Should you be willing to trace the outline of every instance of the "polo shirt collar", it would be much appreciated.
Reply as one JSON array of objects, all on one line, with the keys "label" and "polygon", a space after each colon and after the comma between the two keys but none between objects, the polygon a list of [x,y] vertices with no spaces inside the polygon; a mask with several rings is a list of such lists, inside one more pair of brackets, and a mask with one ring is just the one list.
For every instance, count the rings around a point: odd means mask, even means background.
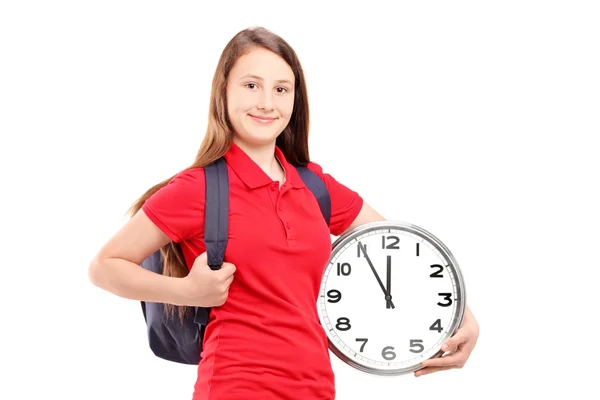
[{"label": "polo shirt collar", "polygon": [[[271,184],[273,181],[250,157],[247,153],[234,142],[232,142],[230,148],[224,156],[227,163],[235,173],[249,188],[253,189]],[[283,166],[286,176],[286,180],[285,184],[292,187],[300,188],[305,186],[295,167],[288,163],[279,147],[275,146],[275,155]]]}]

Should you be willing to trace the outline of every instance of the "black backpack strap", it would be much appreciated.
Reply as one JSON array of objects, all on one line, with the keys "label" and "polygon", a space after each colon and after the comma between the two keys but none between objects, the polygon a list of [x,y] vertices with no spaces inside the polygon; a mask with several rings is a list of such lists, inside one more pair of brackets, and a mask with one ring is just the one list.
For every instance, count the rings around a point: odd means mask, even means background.
[{"label": "black backpack strap", "polygon": [[330,195],[324,182],[318,175],[308,168],[303,166],[295,166],[301,178],[310,191],[311,191],[316,198],[320,207],[323,216],[328,226],[330,225],[331,207]]},{"label": "black backpack strap", "polygon": [[224,255],[228,239],[229,190],[229,183],[226,162],[222,157],[214,162],[204,167],[206,187],[205,210],[205,224],[204,231],[208,265],[214,270],[220,269],[224,259]]},{"label": "black backpack strap", "polygon": [[[186,314],[182,323],[176,318],[165,318],[165,308],[163,303],[141,302],[143,314],[146,321],[149,344],[155,355],[166,360],[187,364],[198,365],[201,359],[204,332],[209,319],[209,308],[194,307],[194,312]],[[211,269],[219,269],[223,262],[225,250],[227,244],[228,228],[229,194],[227,170],[225,160],[221,158],[215,162],[205,167],[206,185],[205,230],[205,240],[208,263]],[[142,267],[155,273],[161,274],[164,267],[164,261],[160,250],[158,250],[141,263]]]}]

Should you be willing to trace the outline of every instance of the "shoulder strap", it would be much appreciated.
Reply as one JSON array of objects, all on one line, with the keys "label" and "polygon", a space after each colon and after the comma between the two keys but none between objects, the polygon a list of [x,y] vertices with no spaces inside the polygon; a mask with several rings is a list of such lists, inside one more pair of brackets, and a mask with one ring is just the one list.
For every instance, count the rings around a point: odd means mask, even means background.
[{"label": "shoulder strap", "polygon": [[228,239],[228,222],[229,200],[229,186],[226,162],[223,157],[204,167],[206,187],[205,212],[205,241],[207,256],[207,262],[211,269],[216,270],[220,269],[224,259],[224,255]]},{"label": "shoulder strap", "polygon": [[301,178],[305,184],[317,199],[324,218],[328,226],[330,225],[331,207],[330,195],[324,182],[318,175],[308,168],[303,166],[295,166]]},{"label": "shoulder strap", "polygon": [[[223,262],[228,239],[229,189],[229,185],[226,162],[223,157],[204,167],[206,188],[205,211],[205,241],[208,265],[214,270],[220,269]],[[295,166],[302,180],[317,200],[322,214],[328,226],[330,225],[331,205],[329,193],[324,182],[318,175],[308,168],[303,166]]]}]

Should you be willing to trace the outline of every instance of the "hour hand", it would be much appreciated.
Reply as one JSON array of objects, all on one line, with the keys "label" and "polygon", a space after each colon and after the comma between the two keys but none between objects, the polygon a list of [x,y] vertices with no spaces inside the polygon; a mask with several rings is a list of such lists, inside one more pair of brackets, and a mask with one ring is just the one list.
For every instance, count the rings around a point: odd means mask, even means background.
[{"label": "hour hand", "polygon": [[386,307],[387,309],[394,308],[392,303],[391,300],[392,296],[391,287],[391,257],[389,254],[387,257],[387,265],[386,284],[386,288],[387,292],[386,299]]}]

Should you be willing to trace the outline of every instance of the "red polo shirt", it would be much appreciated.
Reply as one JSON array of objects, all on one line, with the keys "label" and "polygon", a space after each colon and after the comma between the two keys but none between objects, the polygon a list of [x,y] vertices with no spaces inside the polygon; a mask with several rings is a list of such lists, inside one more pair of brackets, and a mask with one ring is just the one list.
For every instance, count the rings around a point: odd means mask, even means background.
[{"label": "red polo shirt", "polygon": [[[307,166],[324,180],[331,196],[331,223],[328,229],[315,198],[292,165],[288,164],[279,148],[274,151],[286,171],[286,183],[280,188],[238,145],[234,144],[225,156],[230,183],[229,238],[224,260],[235,265],[236,270],[227,301],[222,306],[211,308],[193,400],[335,399],[334,375],[331,367],[326,334],[319,322],[316,305],[323,271],[331,252],[331,234],[338,236],[351,224],[360,211],[363,201],[359,195],[338,182],[313,162]],[[204,234],[205,176],[202,167],[181,172],[148,200],[142,208],[150,219],[172,240],[180,243],[188,266],[192,265],[196,257],[205,251]]]}]

